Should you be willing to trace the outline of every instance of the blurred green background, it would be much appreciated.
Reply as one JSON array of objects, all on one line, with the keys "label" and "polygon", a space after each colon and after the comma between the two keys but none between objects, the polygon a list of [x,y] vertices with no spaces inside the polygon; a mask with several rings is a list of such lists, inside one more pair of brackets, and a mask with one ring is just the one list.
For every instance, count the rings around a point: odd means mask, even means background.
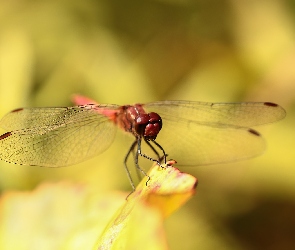
[{"label": "blurred green background", "polygon": [[[194,168],[179,168],[196,176],[200,180],[196,196],[184,207],[165,221],[170,249],[294,249],[295,241],[295,131],[295,6],[294,1],[266,0],[249,1],[241,0],[201,0],[191,1],[187,0],[99,1],[88,0],[84,1],[34,1],[0,1],[0,117],[11,110],[20,107],[55,106],[70,106],[72,93],[83,94],[101,103],[128,104],[172,99],[219,102],[266,101],[279,103],[288,111],[284,121],[257,129],[265,136],[268,146],[266,153],[261,157],[242,162]],[[124,133],[118,133],[114,145],[100,156],[72,167],[51,169],[0,163],[0,187],[2,192],[13,189],[29,189],[44,181],[71,180],[97,186],[101,190],[131,190],[122,163],[130,141]]]}]

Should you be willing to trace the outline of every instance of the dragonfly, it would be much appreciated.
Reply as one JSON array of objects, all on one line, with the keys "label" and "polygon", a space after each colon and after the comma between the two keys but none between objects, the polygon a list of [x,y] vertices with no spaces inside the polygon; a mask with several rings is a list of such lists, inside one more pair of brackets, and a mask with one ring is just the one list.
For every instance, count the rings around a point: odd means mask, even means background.
[{"label": "dragonfly", "polygon": [[[160,101],[143,104],[128,105],[102,104],[91,102],[89,98],[89,103],[70,107],[55,107],[23,108],[15,109],[3,117],[0,121],[0,126],[7,131],[0,136],[0,159],[7,162],[22,165],[29,165],[49,167],[61,167],[76,164],[98,155],[107,149],[112,143],[118,128],[130,134],[135,138],[124,159],[124,165],[133,190],[135,189],[126,161],[133,152],[135,167],[146,175],[140,167],[138,162],[139,156],[155,161],[159,164],[162,158],[166,164],[166,152],[182,166],[193,166],[214,164],[246,159],[259,155],[265,150],[265,141],[259,132],[251,127],[279,121],[284,118],[286,114],[285,110],[277,104],[269,102],[218,103],[188,101]],[[141,147],[144,141],[156,156],[154,157],[144,154]],[[83,98],[78,96],[76,103],[82,103]]]}]

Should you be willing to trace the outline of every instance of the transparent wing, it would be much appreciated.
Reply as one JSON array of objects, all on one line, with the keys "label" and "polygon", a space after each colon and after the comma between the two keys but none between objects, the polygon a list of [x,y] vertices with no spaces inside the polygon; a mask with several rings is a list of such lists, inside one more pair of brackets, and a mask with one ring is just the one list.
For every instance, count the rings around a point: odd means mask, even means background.
[{"label": "transparent wing", "polygon": [[188,123],[176,121],[164,121],[164,125],[157,138],[157,142],[162,146],[168,155],[168,159],[174,159],[181,165],[191,165],[195,166],[200,165],[205,165],[228,162],[245,159],[259,155],[265,150],[265,142],[258,132],[252,129],[232,127],[218,127],[203,125],[193,122]]},{"label": "transparent wing", "polygon": [[99,113],[99,108],[103,108],[103,106],[86,105],[66,108],[42,108],[22,109],[12,112],[7,115],[0,121],[0,125],[11,131],[0,136],[0,158],[5,161],[23,165],[34,165],[52,167],[58,167],[70,165],[80,162],[96,155],[107,149],[113,141],[116,130],[115,124],[110,121],[108,117]]},{"label": "transparent wing", "polygon": [[116,110],[118,107],[118,105],[112,105],[102,104],[100,105],[85,105],[70,107],[57,107],[35,108],[20,108],[12,111],[4,116],[0,121],[0,127],[10,131],[37,127],[37,128],[44,127],[51,128],[72,122],[77,122],[82,121],[90,115],[96,117],[96,119],[104,119],[105,115],[101,115],[101,110],[109,109],[110,110]]},{"label": "transparent wing", "polygon": [[201,124],[207,125],[221,126],[219,127],[230,125],[240,127],[250,127],[274,122],[284,118],[286,114],[285,110],[283,108],[276,104],[265,102],[232,103],[209,103],[203,102],[181,101],[163,101],[159,102],[149,103],[143,106],[150,111],[158,113],[164,120],[180,120],[184,119],[188,121],[194,121]]},{"label": "transparent wing", "polygon": [[153,111],[159,114],[163,120],[163,127],[157,137],[157,141],[165,150],[167,154],[181,165],[204,165],[227,162],[253,157],[262,153],[266,147],[263,139],[258,132],[247,127],[273,122],[282,119],[285,115],[285,111],[280,106],[270,103],[210,103],[183,101],[164,101],[162,102],[149,103],[145,106],[149,112]]}]

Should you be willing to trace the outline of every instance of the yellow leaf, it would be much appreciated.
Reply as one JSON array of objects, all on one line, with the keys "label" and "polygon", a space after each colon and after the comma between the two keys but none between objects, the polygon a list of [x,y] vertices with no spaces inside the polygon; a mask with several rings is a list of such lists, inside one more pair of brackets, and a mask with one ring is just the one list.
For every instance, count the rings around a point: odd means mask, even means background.
[{"label": "yellow leaf", "polygon": [[155,165],[148,174],[150,178],[145,177],[126,201],[127,194],[115,192],[102,194],[97,190],[87,185],[81,185],[64,182],[49,184],[42,184],[33,191],[11,191],[3,194],[0,201],[0,249],[18,250],[51,249],[67,249],[72,250],[79,249],[139,249],[143,250],[152,249],[167,249],[167,245],[163,225],[163,218],[183,204],[194,192],[196,181],[194,177],[180,172],[175,168],[171,166],[173,162],[161,166]]},{"label": "yellow leaf", "polygon": [[167,249],[167,245],[164,241],[162,223],[163,218],[179,207],[194,194],[197,181],[193,176],[181,172],[172,166],[175,161],[171,161],[166,164],[161,166],[155,165],[137,187],[134,193],[129,196],[125,204],[118,211],[103,233],[93,249],[145,249]]},{"label": "yellow leaf", "polygon": [[33,250],[38,249],[47,250],[68,249],[72,250],[91,249],[95,243],[98,234],[102,232],[105,226],[112,216],[125,200],[126,193],[115,192],[102,194],[95,189],[85,185],[72,184],[68,182],[59,182],[61,183],[42,184],[33,191],[12,191],[2,194],[0,202],[0,249],[19,250]]}]

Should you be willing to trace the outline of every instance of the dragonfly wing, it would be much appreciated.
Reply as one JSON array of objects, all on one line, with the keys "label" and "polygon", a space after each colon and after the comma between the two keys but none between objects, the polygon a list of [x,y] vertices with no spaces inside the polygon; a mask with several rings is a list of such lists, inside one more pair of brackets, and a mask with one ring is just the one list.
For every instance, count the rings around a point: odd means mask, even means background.
[{"label": "dragonfly wing", "polygon": [[158,136],[157,140],[165,150],[168,155],[168,158],[173,158],[181,165],[191,165],[195,166],[200,165],[205,165],[228,162],[250,158],[263,153],[265,146],[265,142],[258,132],[252,129],[244,128],[238,128],[234,126],[226,126],[226,127],[202,125],[193,121],[189,122],[167,120],[163,122],[163,127]]},{"label": "dragonfly wing", "polygon": [[214,126],[218,126],[222,127],[227,125],[241,127],[249,127],[274,122],[284,118],[286,114],[285,110],[277,104],[265,102],[231,103],[209,103],[203,102],[181,101],[161,101],[159,102],[149,103],[143,106],[150,112],[152,111],[157,113],[161,116],[163,120],[167,119],[178,120],[186,119],[185,120],[197,122],[204,125]]},{"label": "dragonfly wing", "polygon": [[[9,162],[24,165],[34,165],[52,167],[60,167],[75,164],[101,153],[109,147],[114,138],[116,130],[115,124],[107,117],[98,113],[96,109],[88,107],[86,108],[79,107],[61,108],[44,108],[22,109],[17,112],[13,112],[4,117],[0,124],[13,130],[12,130],[0,136],[0,159]],[[20,124],[12,124],[13,121]],[[20,127],[23,129],[14,130]]]},{"label": "dragonfly wing", "polygon": [[38,127],[36,128],[45,127],[49,128],[51,127],[64,125],[62,124],[72,121],[78,122],[87,119],[88,114],[96,113],[99,120],[99,116],[106,117],[102,115],[100,110],[111,109],[109,110],[114,110],[118,108],[118,105],[110,105],[102,104],[100,105],[85,105],[70,107],[52,107],[30,108],[20,108],[12,111],[4,116],[0,121],[0,127],[1,127],[9,131],[18,130],[27,128],[31,128]]}]

